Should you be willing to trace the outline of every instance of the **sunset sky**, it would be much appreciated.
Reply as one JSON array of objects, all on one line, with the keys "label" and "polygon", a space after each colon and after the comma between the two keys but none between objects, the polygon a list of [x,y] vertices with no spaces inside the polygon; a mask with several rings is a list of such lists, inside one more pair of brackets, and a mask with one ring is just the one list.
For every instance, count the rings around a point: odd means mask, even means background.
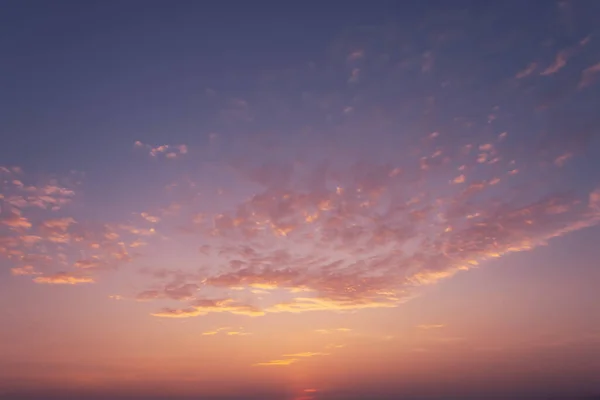
[{"label": "sunset sky", "polygon": [[307,400],[476,399],[575,398],[600,392],[600,1],[304,1],[74,1],[10,0],[2,2],[0,21],[0,399],[218,399]]}]

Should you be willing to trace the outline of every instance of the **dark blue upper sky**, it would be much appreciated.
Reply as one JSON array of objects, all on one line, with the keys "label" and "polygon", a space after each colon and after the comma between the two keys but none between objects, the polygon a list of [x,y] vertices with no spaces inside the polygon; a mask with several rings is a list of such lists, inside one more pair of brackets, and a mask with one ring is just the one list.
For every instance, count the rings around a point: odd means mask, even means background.
[{"label": "dark blue upper sky", "polygon": [[[477,1],[378,1],[368,5],[364,2],[288,2],[266,1],[251,2],[145,1],[110,2],[100,1],[5,1],[0,20],[0,48],[4,61],[0,67],[0,103],[3,110],[0,127],[9,142],[3,147],[1,156],[9,162],[26,159],[39,165],[48,165],[55,154],[61,160],[68,153],[73,167],[87,164],[93,152],[103,153],[141,137],[156,140],[167,132],[175,140],[192,140],[198,131],[215,129],[214,115],[219,106],[205,102],[204,91],[209,87],[238,97],[256,91],[260,74],[294,68],[310,61],[322,64],[339,62],[342,41],[358,39],[388,51],[403,41],[411,46],[405,53],[419,53],[432,48],[432,35],[464,29],[464,36],[444,49],[454,58],[452,67],[459,69],[472,62],[486,67],[478,85],[488,85],[506,77],[523,64],[540,43],[550,38],[555,41],[548,53],[553,55],[556,48],[570,46],[595,29],[589,24],[598,10],[598,2],[580,1],[570,17],[560,15],[556,5],[546,1],[481,2]],[[391,27],[387,43],[371,33],[382,26]]]}]

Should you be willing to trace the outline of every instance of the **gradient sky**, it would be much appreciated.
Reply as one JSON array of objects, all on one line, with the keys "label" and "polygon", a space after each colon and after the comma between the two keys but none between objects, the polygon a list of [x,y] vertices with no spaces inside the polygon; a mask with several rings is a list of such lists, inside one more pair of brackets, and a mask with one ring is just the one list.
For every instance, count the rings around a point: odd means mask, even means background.
[{"label": "gradient sky", "polygon": [[512,398],[584,396],[600,392],[600,226],[600,1],[356,1],[352,2],[200,1],[3,1],[0,16],[0,179],[0,398],[54,399],[261,399],[274,400]]}]

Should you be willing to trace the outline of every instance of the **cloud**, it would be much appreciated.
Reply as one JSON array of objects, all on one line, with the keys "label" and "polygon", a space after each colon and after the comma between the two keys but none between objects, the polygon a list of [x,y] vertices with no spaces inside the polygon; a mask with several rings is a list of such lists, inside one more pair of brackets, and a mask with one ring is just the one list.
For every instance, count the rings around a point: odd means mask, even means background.
[{"label": "cloud", "polygon": [[82,259],[78,260],[74,263],[74,267],[82,269],[92,269],[100,267],[104,265],[105,264],[101,261],[97,259],[92,258],[90,259]]},{"label": "cloud", "polygon": [[352,331],[352,329],[348,328],[335,328],[331,329],[319,329],[315,330],[316,333],[325,334],[329,334],[337,332],[344,332],[344,333]]},{"label": "cloud", "polygon": [[569,59],[575,55],[580,49],[588,44],[591,38],[587,37],[580,41],[577,45],[569,48],[563,49],[558,52],[555,57],[554,62],[541,72],[540,75],[546,76],[555,74],[566,66]]},{"label": "cloud", "polygon": [[418,325],[417,328],[425,330],[440,329],[445,327],[445,325],[443,324],[425,324],[421,325]]},{"label": "cloud", "polygon": [[159,299],[188,300],[193,299],[199,288],[198,284],[192,283],[180,283],[176,281],[166,285],[162,290],[149,290],[139,293],[136,297],[136,299],[142,301],[146,300]]},{"label": "cloud", "polygon": [[143,211],[140,215],[142,218],[151,223],[156,223],[160,221],[160,217],[151,215],[151,214],[144,212]]},{"label": "cloud", "polygon": [[229,336],[246,336],[251,334],[249,332],[235,331],[230,331],[226,333]]},{"label": "cloud", "polygon": [[566,49],[558,52],[553,63],[541,72],[540,75],[545,75],[543,76],[551,75],[556,73],[566,66],[568,60],[573,52],[571,49]]},{"label": "cloud", "polygon": [[150,156],[156,158],[160,156],[163,156],[168,159],[174,159],[179,158],[184,155],[188,153],[188,146],[184,144],[176,145],[167,145],[169,144],[153,146],[148,144],[145,144],[140,141],[136,141],[133,147],[146,150]]},{"label": "cloud", "polygon": [[39,275],[42,273],[40,272],[35,270],[33,266],[29,265],[25,265],[27,266],[12,268],[11,271],[12,275],[18,276],[31,275]]},{"label": "cloud", "polygon": [[207,331],[202,333],[202,335],[207,336],[215,335],[223,331],[228,331],[232,328],[226,327],[222,327],[211,331]]},{"label": "cloud", "polygon": [[527,77],[531,75],[535,71],[537,67],[537,63],[536,62],[532,62],[526,67],[522,70],[517,73],[515,77],[517,79],[522,79]]},{"label": "cloud", "polygon": [[279,303],[272,306],[265,311],[273,313],[283,312],[300,313],[310,311],[343,311],[364,309],[371,308],[397,307],[398,302],[393,300],[381,300],[355,299],[339,300],[324,298],[305,298],[296,298],[292,301]]},{"label": "cloud", "polygon": [[213,336],[218,334],[222,332],[226,335],[229,336],[244,336],[251,335],[251,333],[250,332],[246,332],[242,329],[244,328],[239,328],[239,330],[234,330],[233,328],[227,327],[222,327],[211,331],[207,331],[202,333],[203,336]]},{"label": "cloud", "polygon": [[74,219],[70,217],[65,217],[67,218],[53,219],[47,220],[42,222],[41,226],[49,231],[53,231],[66,232],[72,224],[77,223]]},{"label": "cloud", "polygon": [[554,164],[559,167],[560,167],[564,166],[569,159],[573,157],[573,154],[569,152],[570,153],[566,153],[559,156],[554,160]]},{"label": "cloud", "polygon": [[287,359],[273,360],[265,362],[261,362],[253,364],[253,366],[288,366],[298,361],[298,359],[290,358]]},{"label": "cloud", "polygon": [[287,366],[297,362],[303,359],[311,358],[313,357],[330,355],[330,353],[316,352],[301,352],[297,353],[289,354],[285,354],[281,356],[286,358],[279,359],[253,364],[253,366]]},{"label": "cloud", "polygon": [[66,285],[64,284],[73,285],[87,283],[94,283],[94,279],[90,277],[80,276],[76,276],[65,272],[61,272],[53,275],[45,276],[41,276],[34,279],[34,282],[42,284],[59,284]]},{"label": "cloud", "polygon": [[232,299],[213,300],[205,299],[194,301],[189,307],[182,309],[165,308],[162,310],[152,314],[154,316],[168,318],[186,318],[204,315],[211,313],[219,313],[226,312],[237,315],[254,316],[263,316],[265,313],[256,307],[244,304],[241,304]]},{"label": "cloud", "polygon": [[286,354],[285,353],[284,357],[289,357],[297,359],[298,358],[307,358],[311,357],[329,355],[329,353],[315,352],[300,352],[302,353]]},{"label": "cloud", "polygon": [[13,214],[1,220],[0,222],[6,226],[14,230],[27,230],[32,227],[31,223],[27,218],[17,214]]}]

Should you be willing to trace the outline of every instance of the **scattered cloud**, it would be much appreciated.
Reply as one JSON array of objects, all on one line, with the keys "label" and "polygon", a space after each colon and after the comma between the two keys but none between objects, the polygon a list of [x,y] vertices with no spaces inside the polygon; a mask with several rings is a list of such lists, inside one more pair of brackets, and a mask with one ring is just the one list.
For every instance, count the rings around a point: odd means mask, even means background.
[{"label": "scattered cloud", "polygon": [[[392,89],[371,114],[364,101],[374,97],[368,91],[390,82],[375,83],[378,76],[397,76],[412,68],[418,78],[405,88],[410,92],[422,82],[445,75],[444,71],[463,70],[460,60],[447,60],[441,48],[412,50],[408,63],[375,53],[363,43],[346,46],[338,53],[340,81],[350,80],[352,97],[340,92],[317,93],[308,89],[299,94],[302,108],[277,98],[264,114],[284,122],[301,109],[312,110],[332,129],[332,135],[318,135],[306,127],[301,143],[273,140],[228,144],[223,133],[204,133],[205,146],[215,155],[186,171],[187,163],[177,164],[179,177],[150,177],[148,185],[156,184],[156,195],[136,203],[135,211],[106,207],[115,220],[92,223],[90,216],[103,214],[82,207],[78,186],[62,178],[37,181],[16,166],[1,166],[0,255],[8,260],[13,275],[31,275],[36,283],[90,284],[101,275],[133,264],[133,260],[173,264],[154,274],[141,273],[139,293],[127,293],[127,298],[157,303],[155,317],[184,318],[222,313],[259,317],[270,313],[347,312],[396,307],[419,293],[422,286],[436,283],[506,254],[532,250],[568,233],[600,223],[600,197],[597,182],[592,182],[585,193],[566,184],[545,185],[540,165],[570,166],[579,162],[578,153],[563,145],[570,132],[567,125],[553,149],[541,149],[515,126],[511,102],[521,99],[524,106],[540,94],[537,85],[552,85],[556,79],[524,79],[535,74],[550,76],[577,62],[575,54],[590,41],[588,37],[572,47],[558,51],[547,67],[538,56],[514,75],[524,81],[505,87],[507,102],[491,93],[485,101],[464,95],[447,121],[440,115],[429,115],[444,105],[445,94],[456,88],[473,87],[478,69],[475,65],[466,82],[461,75],[438,82],[443,91],[419,94],[397,99]],[[221,102],[220,123],[240,122],[246,126],[262,117],[260,99],[251,96],[227,98],[215,90],[210,101]],[[137,141],[133,147],[152,158],[180,159],[188,154],[188,145],[152,145]],[[581,72],[579,88],[593,84],[600,67],[591,64]],[[413,116],[425,111],[423,123],[407,126],[403,109]],[[243,334],[243,330],[210,331],[232,336]],[[317,330],[322,333],[345,332],[340,328]],[[398,128],[400,136],[378,134]],[[573,91],[573,95],[588,96],[591,91]],[[321,78],[316,64],[309,70]],[[552,170],[566,174],[570,168]],[[337,68],[323,68],[333,75]]]}]

